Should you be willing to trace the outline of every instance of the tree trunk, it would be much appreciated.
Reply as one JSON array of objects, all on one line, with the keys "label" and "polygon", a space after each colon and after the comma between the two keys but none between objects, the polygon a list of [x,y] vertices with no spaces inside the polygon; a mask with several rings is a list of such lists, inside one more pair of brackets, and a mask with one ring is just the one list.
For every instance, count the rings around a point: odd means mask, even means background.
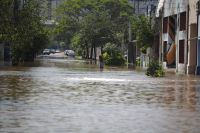
[{"label": "tree trunk", "polygon": [[94,59],[96,64],[96,59],[97,51],[96,53],[97,49],[96,51],[96,45],[94,43]]},{"label": "tree trunk", "polygon": [[91,46],[90,57],[91,61],[93,57],[93,43]]},{"label": "tree trunk", "polygon": [[87,44],[86,47],[86,59],[89,59],[89,48]]},{"label": "tree trunk", "polygon": [[103,55],[103,46],[101,46],[101,55]]}]

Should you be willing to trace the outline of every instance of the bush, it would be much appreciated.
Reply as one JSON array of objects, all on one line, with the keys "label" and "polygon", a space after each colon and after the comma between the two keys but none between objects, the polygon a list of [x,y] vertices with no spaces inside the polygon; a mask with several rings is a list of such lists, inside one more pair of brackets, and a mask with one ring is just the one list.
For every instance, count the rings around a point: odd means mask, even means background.
[{"label": "bush", "polygon": [[125,59],[123,56],[123,55],[117,47],[116,45],[112,44],[111,45],[110,43],[106,45],[104,49],[104,53],[103,56],[104,62],[106,65],[115,66],[119,66],[124,65],[126,60]]},{"label": "bush", "polygon": [[109,55],[106,51],[103,55],[104,63],[107,65],[113,66],[111,65],[116,66],[120,66],[125,64],[125,60],[122,55],[123,54],[111,55],[113,56]]},{"label": "bush", "polygon": [[149,68],[148,66],[146,74],[147,76],[158,77],[163,77],[165,74],[164,70],[161,64],[159,64],[159,62],[154,60],[149,63]]},{"label": "bush", "polygon": [[137,57],[136,60],[136,66],[140,66],[140,57]]}]

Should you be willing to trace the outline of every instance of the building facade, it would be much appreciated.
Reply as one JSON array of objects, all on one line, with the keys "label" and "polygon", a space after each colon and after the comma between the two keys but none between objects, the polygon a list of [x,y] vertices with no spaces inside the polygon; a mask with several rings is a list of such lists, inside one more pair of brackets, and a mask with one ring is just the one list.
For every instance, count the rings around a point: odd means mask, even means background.
[{"label": "building facade", "polygon": [[47,0],[47,12],[48,20],[52,20],[55,19],[55,10],[58,6],[64,2],[64,0]]},{"label": "building facade", "polygon": [[[200,59],[198,55],[199,52],[197,48],[198,48],[197,41],[198,30],[197,10],[197,6],[198,0],[175,0],[177,1],[171,0],[160,0],[159,3],[157,11],[157,17],[161,17],[162,25],[162,29],[160,33],[160,50],[159,59],[161,63],[162,61],[165,68],[175,68],[175,69],[177,73],[192,74],[198,73],[198,65],[199,67],[200,65]],[[198,64],[198,58],[199,59],[199,66]],[[199,32],[200,34],[200,29]]]}]

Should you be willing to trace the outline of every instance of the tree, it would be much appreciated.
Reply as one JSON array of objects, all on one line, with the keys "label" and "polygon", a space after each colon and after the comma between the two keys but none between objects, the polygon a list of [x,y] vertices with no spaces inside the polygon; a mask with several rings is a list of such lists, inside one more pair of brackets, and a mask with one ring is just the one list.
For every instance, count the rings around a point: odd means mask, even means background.
[{"label": "tree", "polygon": [[82,20],[81,29],[80,33],[83,35],[84,39],[84,41],[88,43],[86,45],[91,47],[90,57],[92,60],[93,54],[93,50],[95,55],[94,56],[96,61],[96,47],[101,47],[107,43],[108,42],[114,42],[116,41],[114,31],[113,33],[112,28],[111,30],[112,24],[110,20],[109,22],[109,15],[105,12],[89,12]]},{"label": "tree", "polygon": [[[2,32],[0,34],[1,40],[5,42],[9,42],[11,45],[12,56],[13,64],[16,64],[21,61],[32,61],[34,58],[36,53],[44,47],[48,41],[48,37],[44,29],[44,25],[42,23],[42,17],[40,16],[41,8],[41,1],[35,0],[26,0],[25,4],[23,2],[23,7],[19,8],[20,4],[18,0],[8,0],[4,2],[1,1],[1,5],[3,9],[6,8],[5,11],[1,12],[4,17],[3,17],[2,21],[4,21],[0,24],[0,28]],[[42,43],[39,42],[41,41]]]},{"label": "tree", "polygon": [[10,35],[11,35],[11,32],[13,28],[11,21],[12,21],[13,12],[12,8],[13,10],[12,0],[1,0],[0,3],[0,17],[1,15],[0,22],[0,42],[2,42],[4,40],[8,40]]},{"label": "tree", "polygon": [[132,28],[133,34],[134,34],[137,41],[137,43],[138,47],[142,50],[141,51],[145,53],[147,48],[152,46],[153,45],[154,35],[154,31],[152,27],[151,28],[150,19],[147,17],[142,15],[134,18],[133,19],[132,24]]},{"label": "tree", "polygon": [[125,64],[125,60],[122,53],[121,54],[121,50],[115,45],[110,43],[107,43],[104,48],[104,51],[103,58],[106,65],[111,65],[112,67],[112,65],[116,66],[120,66]]},{"label": "tree", "polygon": [[[133,11],[131,7],[128,3],[128,0],[68,0],[62,5],[57,9],[57,13],[59,20],[59,24],[56,30],[59,34],[63,35],[66,33],[70,33],[71,37],[72,37],[71,42],[76,42],[75,46],[79,45],[83,50],[88,51],[88,47],[91,47],[90,58],[92,57],[93,49],[95,52],[96,46],[98,46],[103,47],[105,44],[110,42],[119,45],[120,41],[118,37],[119,34],[125,34],[123,33],[127,31],[128,25],[129,20],[130,22],[130,15]],[[79,41],[74,41],[78,39]],[[88,52],[84,52],[82,53],[86,53]],[[96,60],[96,56],[95,54],[95,58]],[[78,44],[76,43],[79,42]]]}]

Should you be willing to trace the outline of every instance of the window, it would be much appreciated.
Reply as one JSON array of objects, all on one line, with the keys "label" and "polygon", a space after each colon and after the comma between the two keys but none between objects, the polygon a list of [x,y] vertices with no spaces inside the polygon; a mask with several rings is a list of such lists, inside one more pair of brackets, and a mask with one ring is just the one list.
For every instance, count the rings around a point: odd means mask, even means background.
[{"label": "window", "polygon": [[184,48],[185,44],[184,46],[185,41],[184,40],[180,40],[179,43],[179,63],[184,63]]},{"label": "window", "polygon": [[182,12],[180,15],[180,31],[186,30],[186,12]]},{"label": "window", "polygon": [[163,33],[167,33],[168,23],[168,17],[165,17],[163,20]]},{"label": "window", "polygon": [[167,48],[167,41],[164,41],[163,44],[163,60],[166,61]]}]

